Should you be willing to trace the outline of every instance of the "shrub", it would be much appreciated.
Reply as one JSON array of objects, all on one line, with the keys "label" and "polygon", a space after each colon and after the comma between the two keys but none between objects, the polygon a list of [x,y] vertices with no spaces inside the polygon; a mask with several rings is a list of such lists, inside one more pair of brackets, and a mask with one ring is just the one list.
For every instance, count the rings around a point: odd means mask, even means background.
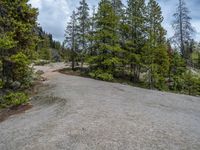
[{"label": "shrub", "polygon": [[7,106],[18,106],[22,104],[24,104],[28,102],[28,96],[24,93],[19,92],[15,93],[11,93],[3,97],[5,98],[3,98],[4,100],[3,104]]},{"label": "shrub", "polygon": [[50,63],[50,61],[46,60],[37,60],[33,63],[38,66],[43,66]]},{"label": "shrub", "polygon": [[196,75],[195,75],[190,71],[186,72],[183,76],[184,82],[184,89],[187,94],[192,95],[199,95],[200,93],[200,77]]},{"label": "shrub", "polygon": [[104,72],[102,70],[98,70],[90,73],[88,74],[93,78],[105,81],[113,81],[114,79],[112,74]]},{"label": "shrub", "polygon": [[51,50],[48,48],[43,48],[39,50],[39,57],[40,59],[51,60],[51,56],[52,58],[51,54]]},{"label": "shrub", "polygon": [[21,53],[19,53],[15,55],[11,56],[11,62],[12,60],[15,64],[15,68],[13,68],[13,75],[14,81],[19,81],[22,85],[29,86],[32,80],[32,69],[29,67],[30,63],[30,62],[27,56],[24,54],[20,52]]}]

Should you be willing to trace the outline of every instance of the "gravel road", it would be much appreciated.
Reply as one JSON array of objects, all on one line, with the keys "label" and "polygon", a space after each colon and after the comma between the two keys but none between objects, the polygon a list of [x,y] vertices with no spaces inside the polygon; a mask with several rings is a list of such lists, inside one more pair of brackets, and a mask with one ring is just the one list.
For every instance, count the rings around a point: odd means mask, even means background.
[{"label": "gravel road", "polygon": [[200,98],[142,89],[120,84],[104,82],[86,78],[65,75],[52,71],[65,66],[62,64],[53,65],[38,68],[46,72],[44,75],[48,80],[44,82],[44,86],[40,88],[40,92],[32,100],[33,108],[22,114],[12,116],[0,124],[0,150],[200,150]]}]

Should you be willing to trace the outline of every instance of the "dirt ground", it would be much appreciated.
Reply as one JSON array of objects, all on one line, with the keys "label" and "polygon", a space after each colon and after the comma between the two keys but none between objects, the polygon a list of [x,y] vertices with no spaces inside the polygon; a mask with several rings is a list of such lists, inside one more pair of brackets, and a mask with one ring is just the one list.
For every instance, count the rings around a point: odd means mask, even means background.
[{"label": "dirt ground", "polygon": [[31,101],[33,108],[28,110],[24,113],[17,114],[0,123],[0,150],[200,150],[200,98],[183,95],[161,92],[137,88],[126,85],[115,83],[111,83],[75,76],[65,75],[54,71],[65,67],[64,63],[58,63],[45,66],[39,66],[35,69],[42,70],[46,73],[43,76],[48,79],[44,82],[37,95],[33,97]]}]

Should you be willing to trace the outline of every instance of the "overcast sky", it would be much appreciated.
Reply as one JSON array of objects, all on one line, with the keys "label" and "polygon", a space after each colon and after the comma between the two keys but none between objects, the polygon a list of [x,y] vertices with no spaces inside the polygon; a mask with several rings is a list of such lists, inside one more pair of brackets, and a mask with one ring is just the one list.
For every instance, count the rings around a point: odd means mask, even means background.
[{"label": "overcast sky", "polygon": [[[39,9],[39,13],[38,22],[43,28],[46,32],[52,33],[55,40],[58,40],[62,42],[64,38],[64,31],[67,23],[72,12],[75,8],[79,6],[79,0],[30,0],[30,4],[31,3],[33,7],[35,7]],[[164,18],[164,20],[163,25],[168,32],[167,36],[170,37],[173,35],[173,30],[171,27],[171,25],[173,18],[172,16],[175,11],[178,1],[179,0],[157,0],[161,6]],[[200,0],[185,0],[188,7],[191,12],[190,16],[192,17],[192,21],[191,22],[196,31],[196,34],[194,38],[200,42]],[[91,9],[93,5],[97,5],[99,1],[100,0],[87,0],[87,1],[89,5]],[[122,1],[126,2],[126,0]]]}]

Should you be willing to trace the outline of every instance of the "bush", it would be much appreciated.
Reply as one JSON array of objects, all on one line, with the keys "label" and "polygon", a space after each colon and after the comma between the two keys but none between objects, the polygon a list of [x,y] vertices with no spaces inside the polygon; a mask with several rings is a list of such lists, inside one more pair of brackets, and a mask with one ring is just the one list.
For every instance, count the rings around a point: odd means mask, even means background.
[{"label": "bush", "polygon": [[51,54],[51,50],[48,48],[43,48],[39,50],[39,57],[40,59],[51,60],[51,56],[52,58]]},{"label": "bush", "polygon": [[182,75],[178,76],[179,75],[173,75],[171,81],[172,79],[172,83],[169,87],[169,89],[173,91],[177,91],[181,92],[183,90],[184,80],[182,77]]},{"label": "bush", "polygon": [[18,106],[22,104],[24,104],[28,102],[28,96],[24,93],[18,92],[16,93],[11,93],[3,97],[4,100],[3,101],[1,105],[2,106]]},{"label": "bush", "polygon": [[98,70],[90,73],[88,74],[93,78],[105,81],[113,81],[114,79],[112,74],[104,72],[102,70]]},{"label": "bush", "polygon": [[190,71],[186,72],[183,76],[184,82],[184,89],[187,94],[192,95],[200,95],[200,77],[196,75],[195,75]]},{"label": "bush", "polygon": [[48,60],[37,60],[33,63],[38,66],[43,66],[50,63],[50,61]]},{"label": "bush", "polygon": [[13,75],[14,81],[19,81],[22,85],[29,86],[32,80],[32,69],[29,67],[30,63],[30,62],[27,56],[24,54],[20,52],[21,53],[19,53],[15,55],[11,56],[11,62],[12,60],[15,64],[15,68],[13,68]]}]

